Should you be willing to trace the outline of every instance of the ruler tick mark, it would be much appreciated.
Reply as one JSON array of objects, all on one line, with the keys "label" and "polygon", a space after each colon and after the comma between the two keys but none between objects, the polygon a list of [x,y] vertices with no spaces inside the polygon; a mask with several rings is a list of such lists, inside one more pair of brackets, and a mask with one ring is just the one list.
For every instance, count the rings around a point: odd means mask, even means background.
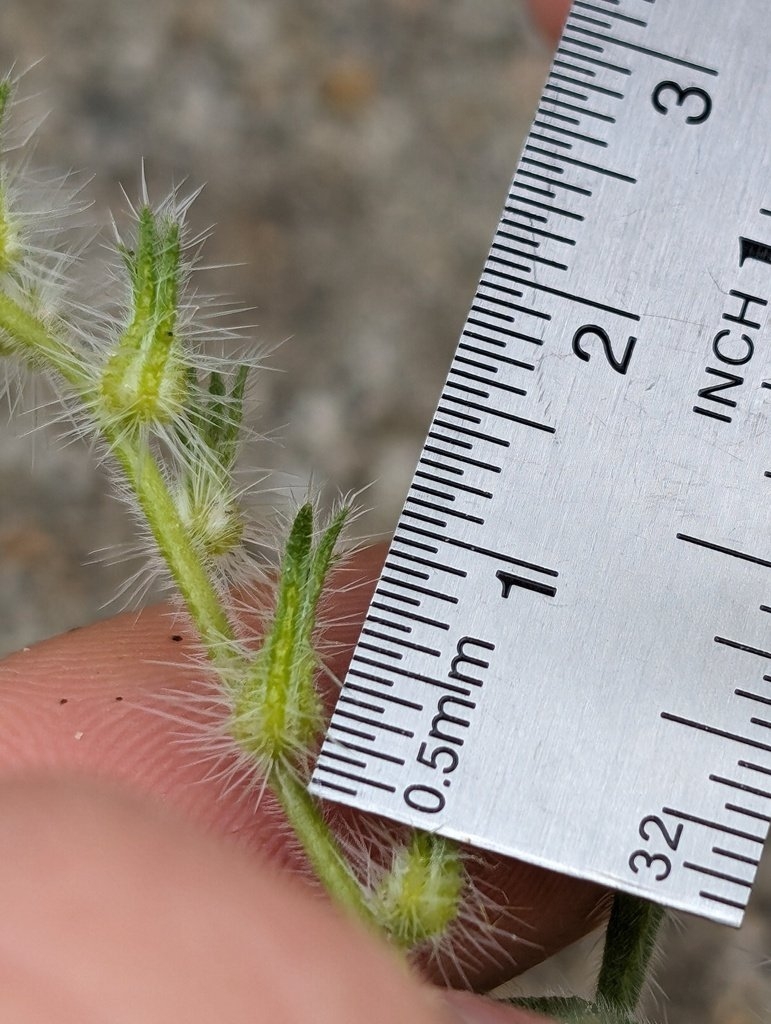
[{"label": "ruler tick mark", "polygon": [[[411,504],[421,507],[441,511],[443,514],[458,518],[464,521],[474,523],[478,525],[484,525],[485,521],[484,518],[469,513],[454,509],[447,509],[440,505],[426,500],[409,496],[406,500]],[[416,514],[416,518],[425,518]],[[447,525],[447,522],[442,525]]]},{"label": "ruler tick mark", "polygon": [[371,607],[376,608],[394,615],[406,618],[413,621],[420,622],[430,626],[444,630],[449,630],[449,624],[438,621],[432,618],[415,614],[404,609],[398,608],[380,602],[372,601]]},{"label": "ruler tick mark", "polygon": [[[586,23],[598,26],[603,29],[610,30],[612,29],[612,23],[604,20],[590,17],[589,16],[574,12],[571,17],[570,21],[580,20]],[[600,9],[589,7],[593,10],[597,11]],[[585,6],[583,5],[577,4],[574,6]]]},{"label": "ruler tick mark", "polygon": [[603,40],[611,44],[626,48],[651,57],[712,76],[717,77],[718,73],[717,69],[702,65],[631,42],[613,37],[606,36],[593,30],[575,26],[574,30],[595,39]]},{"label": "ruler tick mark", "polygon": [[[584,216],[571,211],[556,207],[525,197],[516,197],[518,202],[525,203],[558,215],[567,217],[577,221],[585,221]],[[513,207],[512,212],[518,212]]]},{"label": "ruler tick mark", "polygon": [[[534,254],[522,253],[512,248],[499,243],[493,243],[492,250],[507,252],[511,254],[530,261],[553,267],[564,271],[568,269],[567,265],[540,257]],[[488,256],[488,263],[495,262],[517,269],[517,265],[500,257]],[[493,272],[486,268],[485,273]]]},{"label": "ruler tick mark", "polygon": [[384,708],[349,696],[347,692],[350,688],[346,688],[341,695],[339,699],[339,703],[343,703],[368,710],[380,714],[384,714]]},{"label": "ruler tick mark", "polygon": [[[468,574],[465,570],[460,569],[454,566],[450,566],[439,562],[435,562],[421,557],[406,553],[400,552],[393,550],[391,555],[414,563],[424,565],[450,574],[462,578],[466,578]],[[402,543],[402,541],[397,542]]]},{"label": "ruler tick mark", "polygon": [[[455,376],[470,380],[487,384],[491,387],[509,393],[524,396],[527,394],[526,390],[498,381],[492,381],[469,372],[451,368],[450,373]],[[534,366],[527,364],[523,364],[523,368],[530,370],[534,370]],[[483,393],[485,397],[490,397],[489,392]]]},{"label": "ruler tick mark", "polygon": [[393,652],[374,644],[364,641],[360,641],[359,645],[362,649],[366,649],[379,654],[399,660],[403,659],[403,655],[399,652]]},{"label": "ruler tick mark", "polygon": [[569,157],[559,153],[552,153],[539,147],[534,146],[527,144],[525,148],[529,151],[535,152],[563,162],[572,166],[577,166],[617,180],[624,181],[631,184],[637,184],[637,179],[629,175],[584,161]]},{"label": "ruler tick mark", "polygon": [[317,766],[318,770],[349,780],[360,783],[389,792],[396,792],[395,787],[388,784],[373,780],[334,768],[319,762]]},{"label": "ruler tick mark", "polygon": [[[576,37],[564,34],[562,38],[564,42],[568,43],[573,46],[578,46],[585,50],[600,54],[606,52],[604,47],[596,44],[589,43],[588,41],[575,38]],[[581,25],[574,26],[570,23],[574,20],[570,18],[567,23],[572,30],[577,31],[581,31]]]},{"label": "ruler tick mark", "polygon": [[734,694],[738,696],[758,702],[767,705],[771,705],[771,699],[742,689],[735,689]]},{"label": "ruler tick mark", "polygon": [[427,581],[430,579],[430,575],[426,573],[404,566],[400,566],[386,560],[384,567],[394,571],[398,571],[404,574]]},{"label": "ruler tick mark", "polygon": [[744,903],[736,901],[704,891],[700,891],[699,896],[716,903],[735,909],[742,910],[742,911],[746,909],[746,902]]},{"label": "ruler tick mark", "polygon": [[[550,185],[555,188],[560,188],[590,198],[593,194],[591,190],[565,182],[556,182],[546,176],[520,169],[517,172],[516,176],[528,178],[530,180],[537,180]],[[527,188],[530,186],[521,185],[515,182],[514,187]]]},{"label": "ruler tick mark", "polygon": [[423,705],[415,702],[406,700],[389,694],[384,694],[367,687],[363,687],[353,683],[346,683],[343,692],[346,693],[351,690],[373,696],[393,704],[406,707],[412,710],[419,711],[423,709]]},{"label": "ruler tick mark", "polygon": [[771,776],[771,767],[767,767],[743,760],[738,761],[739,766],[751,771],[755,771],[765,775]]},{"label": "ruler tick mark", "polygon": [[335,784],[324,778],[320,778],[315,780],[317,784],[327,789],[348,795],[354,796],[358,796],[358,791]]},{"label": "ruler tick mark", "polygon": [[741,783],[737,781],[728,779],[718,775],[710,774],[709,779],[719,784],[768,799],[771,799],[771,792],[763,790]]},{"label": "ruler tick mark", "polygon": [[410,738],[414,736],[413,732],[404,728],[390,725],[384,722],[379,722],[363,716],[337,708],[334,713],[335,718],[339,717],[383,730]]},{"label": "ruler tick mark", "polygon": [[744,652],[757,656],[771,659],[771,653],[762,649],[756,648],[733,640],[718,636],[714,636],[714,641],[719,644]]},{"label": "ruler tick mark", "polygon": [[747,888],[752,889],[752,882],[719,871],[695,864],[689,861],[683,861],[683,867],[696,872]]},{"label": "ruler tick mark", "polygon": [[[553,426],[536,421],[510,413],[504,410],[498,409],[488,406],[483,406],[469,401],[466,405],[471,408],[485,412],[495,417],[503,419],[509,422],[514,422],[544,432],[551,434],[555,434],[556,430]],[[463,400],[457,399],[452,396],[448,396],[446,400],[459,402]]]},{"label": "ruler tick mark", "polygon": [[[501,467],[494,464],[475,459],[442,449],[432,445],[425,445],[424,450],[465,464],[488,470],[494,473],[501,473]],[[439,435],[435,435],[435,439],[449,442],[449,440]]]},{"label": "ruler tick mark", "polygon": [[[564,135],[571,138],[604,148],[608,148],[608,143],[604,140],[598,139],[594,137],[572,131],[549,123],[537,120],[533,123],[544,129]],[[541,137],[537,133],[531,132],[532,137]],[[556,144],[560,144],[556,140],[546,139]],[[550,115],[555,117],[558,115]]]},{"label": "ruler tick mark", "polygon": [[[497,352],[490,352],[471,345],[465,342],[460,342],[458,346],[459,350],[471,352],[481,355],[507,365],[515,366],[530,371],[534,370],[533,364],[514,359]],[[518,338],[534,345],[541,346],[543,343],[542,339],[529,335],[519,334]]]},{"label": "ruler tick mark", "polygon": [[[556,52],[561,54],[597,67],[602,67],[620,74],[627,75],[631,75],[631,69],[589,56],[583,53],[573,51],[563,47],[559,47]],[[591,72],[592,77],[596,77],[596,72]],[[573,69],[581,71],[584,69],[578,68]]]},{"label": "ruler tick mark", "polygon": [[[488,499],[493,497],[492,492],[484,490],[468,485],[462,484],[456,481],[448,480],[418,470],[415,474],[416,478],[433,480],[455,490],[476,495]],[[428,579],[427,574],[424,578]]]},{"label": "ruler tick mark", "polygon": [[771,745],[734,733],[701,723],[667,712],[661,712],[660,717],[664,720],[683,725],[707,733],[737,742],[753,748],[771,752]]},{"label": "ruler tick mark", "polygon": [[760,863],[757,859],[736,853],[736,852],[727,850],[720,847],[713,847],[711,852],[716,855],[721,856],[747,864],[753,867],[757,867]]},{"label": "ruler tick mark", "polygon": [[396,594],[386,589],[379,587],[374,591],[378,596],[392,599],[415,607],[419,607],[421,603],[419,600],[402,595]]},{"label": "ruler tick mark", "polygon": [[[648,23],[641,19],[622,14],[612,11],[608,11],[584,0],[575,0],[574,7],[590,10],[600,13],[605,17],[612,18],[623,21],[626,23],[633,24],[646,29]],[[574,17],[584,17],[586,16],[574,14]]]},{"label": "ruler tick mark", "polygon": [[361,761],[357,759],[325,749],[320,756],[327,758],[331,758],[358,768],[365,769],[367,765],[365,761]]},{"label": "ruler tick mark", "polygon": [[[589,98],[588,94],[565,88],[565,87],[547,83],[545,89],[565,95],[584,102],[588,102]],[[550,99],[552,98],[544,95],[543,100]],[[553,74],[551,77],[555,77]]]},{"label": "ruler tick mark", "polygon": [[333,716],[328,727],[328,731],[335,731],[356,736],[367,741],[374,742],[376,739],[375,735],[363,732],[350,727],[340,725]]},{"label": "ruler tick mark", "polygon": [[752,819],[765,822],[767,825],[771,823],[771,817],[768,816],[747,808],[742,807],[738,805],[727,803],[725,806],[727,810],[744,815]]},{"label": "ruler tick mark", "polygon": [[407,633],[411,633],[412,631],[411,627],[398,623],[393,623],[380,617],[370,614],[368,614],[365,620],[367,622],[373,622],[384,627]]},{"label": "ruler tick mark", "polygon": [[664,813],[677,818],[731,835],[762,845],[764,845],[765,839],[757,836],[708,819],[682,812],[672,808],[664,807],[662,809]]},{"label": "ruler tick mark", "polygon": [[711,550],[766,567],[771,568],[771,561],[748,554],[741,551],[716,544],[705,540],[681,533],[676,534],[677,539]]},{"label": "ruler tick mark", "polygon": [[346,740],[345,741],[334,737],[328,737],[324,744],[324,750],[330,745],[339,746],[345,749],[356,751],[400,766],[405,764],[405,759],[379,751],[354,744]]},{"label": "ruler tick mark", "polygon": [[428,596],[454,604],[458,604],[458,597],[451,595],[446,595],[435,590],[423,587],[405,580],[383,575],[381,581],[397,586]]},{"label": "ruler tick mark", "polygon": [[521,281],[514,279],[517,283],[521,283],[534,289],[565,298],[583,305],[602,310],[636,322],[640,321],[640,316],[622,309],[564,291],[539,284],[535,282]]},{"label": "ruler tick mark", "polygon": [[[545,96],[543,101],[549,103],[550,107],[546,108],[540,107],[539,111],[553,117],[559,116],[553,112],[552,107],[558,107],[561,109],[567,109],[579,113],[583,116],[591,117],[609,124],[615,124],[617,119],[609,115],[583,108],[573,104],[549,96]],[[574,119],[576,124],[580,123],[580,119]]]},{"label": "ruler tick mark", "polygon": [[[623,93],[580,80],[561,73],[552,72],[549,77],[560,81],[566,81],[579,86],[580,88],[585,89],[602,94],[615,99],[624,100],[624,95]],[[546,88],[558,89],[562,87],[547,84]],[[558,62],[567,67],[571,67],[563,62]]]},{"label": "ruler tick mark", "polygon": [[[399,669],[391,665],[384,665],[373,660],[365,658],[356,658],[356,660],[397,675],[406,677],[412,681],[420,682],[464,696],[470,696],[470,691],[466,687],[462,687],[455,684],[419,673],[411,672]],[[371,676],[363,676],[371,680],[378,681],[377,677]]]}]

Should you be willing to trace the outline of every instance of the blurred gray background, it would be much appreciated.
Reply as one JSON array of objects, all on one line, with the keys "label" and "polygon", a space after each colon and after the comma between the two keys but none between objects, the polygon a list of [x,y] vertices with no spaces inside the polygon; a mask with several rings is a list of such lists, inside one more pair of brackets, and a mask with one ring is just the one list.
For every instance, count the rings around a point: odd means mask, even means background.
[{"label": "blurred gray background", "polygon": [[[61,170],[83,170],[94,177],[88,190],[97,224],[125,206],[119,186],[136,196],[142,157],[155,199],[183,180],[206,187],[191,216],[197,230],[216,224],[206,262],[237,265],[210,275],[204,285],[244,301],[260,344],[277,347],[258,389],[260,429],[282,439],[253,453],[255,465],[274,466],[297,482],[327,483],[329,494],[370,485],[363,500],[371,510],[360,529],[387,535],[400,505],[546,72],[550,54],[529,27],[517,0],[143,0],[3,0],[0,10],[0,64],[23,69],[42,59],[23,83],[34,111],[50,114],[38,134],[37,163]],[[27,413],[0,434],[0,653],[112,612],[107,602],[123,577],[121,567],[88,564],[98,549],[127,543],[132,535],[123,508],[105,496],[105,483],[80,445],[62,446]],[[663,992],[651,1004],[651,1016],[676,1024],[744,1024],[771,1019],[771,979],[762,958],[771,952],[771,882],[766,871],[744,928],[738,934],[687,919],[669,932],[659,978]],[[584,951],[551,967],[548,983],[573,985]]]}]

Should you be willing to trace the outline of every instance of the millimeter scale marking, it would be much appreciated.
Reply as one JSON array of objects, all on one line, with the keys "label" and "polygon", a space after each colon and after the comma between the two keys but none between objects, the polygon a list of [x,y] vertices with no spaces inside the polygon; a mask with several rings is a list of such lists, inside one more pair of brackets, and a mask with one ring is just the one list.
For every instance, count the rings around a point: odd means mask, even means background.
[{"label": "millimeter scale marking", "polygon": [[314,794],[732,925],[740,924],[771,817],[771,527],[770,460],[763,444],[771,399],[771,151],[766,122],[771,96],[765,0],[627,0],[575,0],[522,153],[370,610],[311,782]]}]

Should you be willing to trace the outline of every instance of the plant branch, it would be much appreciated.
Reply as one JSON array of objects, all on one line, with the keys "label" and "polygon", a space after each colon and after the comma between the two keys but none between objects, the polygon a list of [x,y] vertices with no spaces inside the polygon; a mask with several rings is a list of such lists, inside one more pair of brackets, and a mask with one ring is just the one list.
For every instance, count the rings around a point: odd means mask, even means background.
[{"label": "plant branch", "polygon": [[[143,432],[126,430],[102,421],[98,426],[137,500],[161,554],[192,618],[208,656],[215,666],[226,668],[228,660],[239,657],[232,649],[234,633],[220,597],[181,520],[163,474]],[[318,877],[337,901],[372,928],[376,926],[374,915],[338,844],[300,780],[288,769],[276,764],[270,773],[269,782]],[[9,339],[12,351],[35,369],[52,371],[72,388],[86,407],[92,409],[94,380],[83,359],[48,329],[40,320],[9,297],[0,293],[0,331]]]},{"label": "plant branch", "polygon": [[625,1012],[632,1012],[638,1003],[651,958],[655,948],[656,934],[664,916],[664,909],[658,905],[625,893],[616,892],[606,934],[604,952],[597,987],[597,1000]]},{"label": "plant branch", "polygon": [[373,929],[377,929],[377,921],[361,887],[353,875],[337,842],[320,813],[319,809],[301,782],[291,770],[277,764],[274,768],[269,779],[272,789],[297,835],[310,862],[319,879],[340,904]]}]

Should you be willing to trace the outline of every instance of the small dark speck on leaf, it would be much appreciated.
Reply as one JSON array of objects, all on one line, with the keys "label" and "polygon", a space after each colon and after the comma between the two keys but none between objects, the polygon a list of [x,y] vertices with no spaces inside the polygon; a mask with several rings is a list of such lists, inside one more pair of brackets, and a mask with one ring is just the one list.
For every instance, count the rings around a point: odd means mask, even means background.
[{"label": "small dark speck on leaf", "polygon": [[176,634],[171,636],[171,638],[173,642],[181,642],[183,639],[182,635]]},{"label": "small dark speck on leaf", "polygon": [[116,696],[115,699],[116,703],[117,702],[123,701],[123,697],[121,696]]},{"label": "small dark speck on leaf", "polygon": [[68,703],[68,699],[63,697],[64,698],[60,698],[59,703],[60,705],[64,705]]}]

